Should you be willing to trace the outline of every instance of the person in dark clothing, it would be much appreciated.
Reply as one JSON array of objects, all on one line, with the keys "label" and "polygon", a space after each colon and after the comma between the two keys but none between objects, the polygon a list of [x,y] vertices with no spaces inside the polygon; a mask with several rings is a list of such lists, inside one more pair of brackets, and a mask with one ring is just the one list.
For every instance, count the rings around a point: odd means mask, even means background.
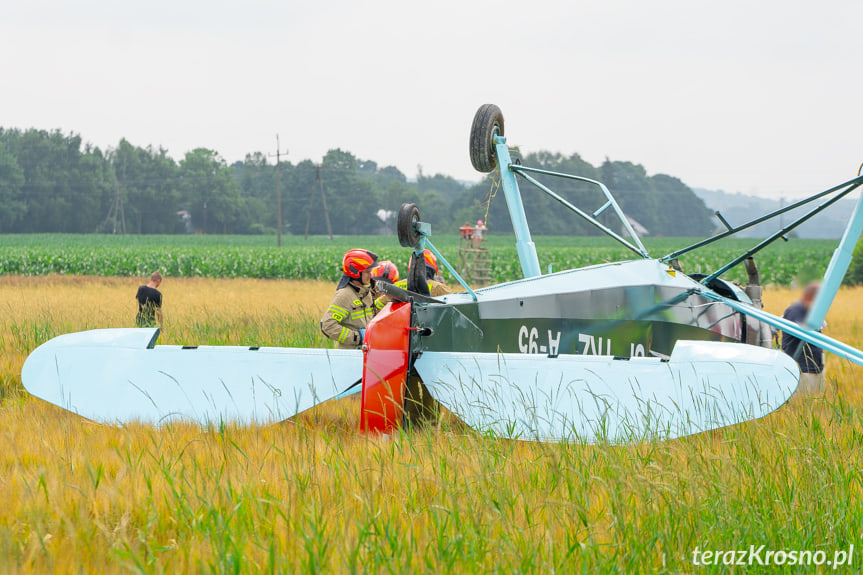
[{"label": "person in dark clothing", "polygon": [[138,303],[138,312],[136,318],[136,325],[139,327],[156,327],[157,321],[160,326],[162,322],[162,295],[158,288],[162,282],[162,276],[158,271],[151,273],[149,284],[140,286],[136,294],[136,298]]},{"label": "person in dark clothing", "polygon": [[[805,393],[824,393],[824,371],[823,352],[820,348],[804,342],[789,333],[783,332],[781,344],[783,352],[794,358],[797,362],[801,371],[801,377],[798,391]],[[783,318],[803,326],[820,287],[817,282],[810,284],[805,288],[800,300],[794,303],[785,310]]]}]

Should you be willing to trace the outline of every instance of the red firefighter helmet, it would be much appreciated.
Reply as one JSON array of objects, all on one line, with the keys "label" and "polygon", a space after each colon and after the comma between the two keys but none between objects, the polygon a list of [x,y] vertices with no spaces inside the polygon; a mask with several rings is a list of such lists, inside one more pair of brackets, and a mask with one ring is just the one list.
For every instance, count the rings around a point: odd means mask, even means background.
[{"label": "red firefighter helmet", "polygon": [[377,264],[377,255],[373,252],[363,249],[352,249],[344,254],[342,267],[344,275],[355,279],[360,278],[362,272],[374,268]]},{"label": "red firefighter helmet", "polygon": [[394,283],[399,280],[399,273],[395,264],[388,260],[383,260],[372,270],[372,277],[378,280]]}]

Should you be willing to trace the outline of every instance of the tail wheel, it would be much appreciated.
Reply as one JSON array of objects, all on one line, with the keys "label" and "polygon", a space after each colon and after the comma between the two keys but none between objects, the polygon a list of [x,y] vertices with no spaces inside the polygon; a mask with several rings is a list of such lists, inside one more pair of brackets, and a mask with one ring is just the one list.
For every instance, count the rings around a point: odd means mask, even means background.
[{"label": "tail wheel", "polygon": [[426,266],[423,254],[418,256],[414,251],[411,255],[407,281],[407,289],[412,292],[426,296],[430,296],[430,291],[428,286],[428,282],[426,278]]},{"label": "tail wheel", "polygon": [[397,223],[397,228],[398,238],[401,246],[414,248],[419,244],[420,236],[416,230],[416,223],[420,221],[419,211],[416,205],[406,203],[401,206],[398,214]]},{"label": "tail wheel", "polygon": [[477,111],[474,117],[470,135],[469,149],[471,162],[475,169],[480,172],[487,173],[493,171],[497,165],[494,143],[494,136],[504,136],[504,117],[498,106],[491,104],[484,104]]}]

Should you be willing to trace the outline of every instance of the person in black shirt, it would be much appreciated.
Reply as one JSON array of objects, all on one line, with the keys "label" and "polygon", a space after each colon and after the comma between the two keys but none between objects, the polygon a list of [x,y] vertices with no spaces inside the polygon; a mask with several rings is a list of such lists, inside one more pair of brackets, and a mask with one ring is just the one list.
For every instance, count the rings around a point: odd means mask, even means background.
[{"label": "person in black shirt", "polygon": [[162,302],[162,295],[158,288],[162,281],[162,275],[157,271],[151,274],[149,283],[139,287],[136,296],[138,304],[138,312],[136,318],[136,325],[139,327],[156,327],[157,321],[160,326],[162,322],[162,314],[161,310]]},{"label": "person in black shirt", "polygon": [[[801,377],[798,391],[805,393],[824,393],[824,373],[823,352],[820,348],[804,342],[789,333],[783,332],[781,344],[783,351],[797,361],[801,371]],[[802,326],[820,288],[820,284],[816,282],[808,285],[804,290],[800,300],[794,303],[785,310],[783,318],[798,324]]]}]

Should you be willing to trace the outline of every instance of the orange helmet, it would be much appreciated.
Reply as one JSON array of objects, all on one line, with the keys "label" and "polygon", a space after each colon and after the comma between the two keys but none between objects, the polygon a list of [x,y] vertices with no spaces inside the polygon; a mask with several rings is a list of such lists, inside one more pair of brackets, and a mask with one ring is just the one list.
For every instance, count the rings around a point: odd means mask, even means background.
[{"label": "orange helmet", "polygon": [[[425,249],[423,252],[424,260],[428,270],[434,270],[432,276],[438,274],[438,265],[436,256],[429,250]],[[410,269],[410,260],[407,268]]]},{"label": "orange helmet", "polygon": [[344,255],[342,267],[344,275],[355,279],[360,277],[363,271],[373,268],[377,265],[377,255],[369,250],[359,249],[351,249]]},{"label": "orange helmet", "polygon": [[372,276],[377,280],[386,281],[390,283],[396,283],[399,279],[399,273],[395,264],[388,260],[384,260],[377,265],[372,272]]}]

